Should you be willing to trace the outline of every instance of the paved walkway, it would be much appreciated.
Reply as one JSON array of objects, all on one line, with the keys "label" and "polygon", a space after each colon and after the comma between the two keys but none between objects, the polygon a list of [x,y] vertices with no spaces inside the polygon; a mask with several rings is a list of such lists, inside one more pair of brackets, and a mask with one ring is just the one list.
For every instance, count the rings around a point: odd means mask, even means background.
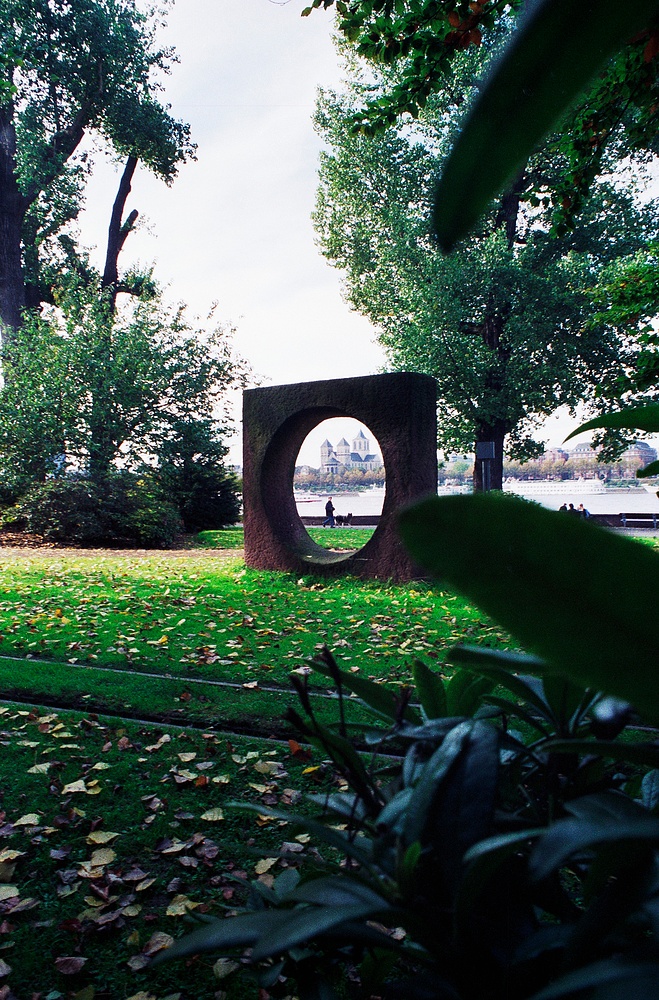
[{"label": "paved walkway", "polygon": [[116,557],[126,557],[134,559],[142,559],[155,558],[174,561],[182,559],[193,560],[203,557],[208,557],[218,561],[244,560],[244,549],[216,549],[194,548],[168,549],[125,549],[103,548],[80,548],[60,546],[19,546],[5,545],[0,542],[0,559],[19,558],[41,558],[48,559],[74,557],[83,558]]}]

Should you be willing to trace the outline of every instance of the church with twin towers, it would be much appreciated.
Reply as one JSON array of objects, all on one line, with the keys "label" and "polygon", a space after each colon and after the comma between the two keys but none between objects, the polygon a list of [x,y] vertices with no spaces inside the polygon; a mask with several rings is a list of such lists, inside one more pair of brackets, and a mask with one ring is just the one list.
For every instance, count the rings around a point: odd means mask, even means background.
[{"label": "church with twin towers", "polygon": [[350,443],[343,437],[335,447],[327,438],[320,447],[321,459],[321,473],[336,475],[345,470],[358,469],[365,471],[372,471],[381,469],[383,464],[379,454],[374,453],[371,448],[371,443],[361,428]]}]

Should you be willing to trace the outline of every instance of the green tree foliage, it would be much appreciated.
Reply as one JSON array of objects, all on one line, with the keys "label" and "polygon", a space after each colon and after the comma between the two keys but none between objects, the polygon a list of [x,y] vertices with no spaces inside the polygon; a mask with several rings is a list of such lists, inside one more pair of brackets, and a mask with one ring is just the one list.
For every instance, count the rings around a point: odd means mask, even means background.
[{"label": "green tree foliage", "polygon": [[188,533],[222,528],[237,523],[240,513],[237,478],[223,465],[227,450],[219,434],[216,422],[210,417],[194,419],[182,419],[171,424],[169,437],[163,443],[159,451],[157,469],[158,477],[168,495],[176,504]]},{"label": "green tree foliage", "polygon": [[159,79],[173,61],[172,51],[159,45],[155,34],[162,15],[161,6],[121,0],[0,0],[0,246],[0,318],[6,331],[18,329],[24,306],[36,306],[52,297],[52,278],[65,266],[85,271],[66,225],[78,214],[82,188],[90,164],[81,144],[88,132],[102,138],[121,158],[142,163],[168,183],[174,178],[179,164],[194,153],[187,126],[175,120],[158,98]]},{"label": "green tree foliage", "polygon": [[42,316],[30,315],[12,343],[5,345],[2,362],[7,379],[0,395],[0,461],[4,480],[20,493],[31,483],[72,470],[84,470],[95,484],[104,481],[117,466],[135,470],[145,463],[176,465],[176,446],[184,428],[205,440],[204,459],[214,465],[216,478],[227,475],[218,469],[226,452],[219,442],[227,434],[226,393],[244,382],[247,366],[233,355],[229,330],[218,327],[208,334],[191,328],[182,309],[167,310],[159,297],[141,299],[115,311],[108,308],[107,296],[96,286],[89,290],[76,285],[65,297],[60,308],[47,309]]},{"label": "green tree foliage", "polygon": [[[518,66],[511,65],[510,55],[503,65],[503,85],[482,117],[481,138],[487,137],[487,162],[466,150],[454,183],[456,197],[462,184],[461,212],[474,219],[483,207],[475,189],[483,181],[492,185],[491,193],[523,161],[559,113],[571,108],[556,130],[555,142],[563,152],[562,168],[552,179],[550,190],[555,227],[562,232],[579,210],[594,178],[606,168],[611,150],[645,154],[656,151],[656,106],[659,95],[659,6],[655,0],[643,0],[630,6],[612,0],[575,9],[572,0],[555,0],[551,3],[524,4],[521,0],[475,0],[314,0],[303,15],[317,8],[336,9],[338,30],[359,55],[380,66],[397,66],[396,82],[385,94],[366,95],[351,119],[352,126],[367,133],[393,125],[400,115],[419,116],[432,94],[445,88],[457,61],[466,50],[482,47],[494,52],[503,27],[523,16],[536,33],[532,45],[524,47]],[[498,172],[499,150],[508,159],[501,179]],[[543,70],[551,64],[551,76]],[[465,169],[473,171],[466,180]],[[531,137],[524,147],[526,132]]]},{"label": "green tree foliage", "polygon": [[[430,220],[435,179],[456,135],[464,103],[469,100],[484,64],[485,52],[473,50],[455,56],[445,74],[445,89],[429,98],[417,123],[364,135],[348,128],[365,96],[391,92],[390,76],[367,77],[353,60],[346,94],[321,94],[316,117],[318,130],[331,149],[321,159],[320,185],[314,220],[324,255],[344,272],[348,301],[374,323],[393,366],[427,372],[437,378],[440,413],[440,444],[449,451],[471,450],[475,441],[496,442],[492,486],[500,486],[504,438],[511,457],[530,457],[540,451],[532,436],[534,425],[561,405],[573,406],[585,400],[594,407],[610,405],[621,376],[629,379],[638,359],[639,345],[610,324],[589,322],[590,301],[587,293],[607,264],[637,251],[658,232],[656,205],[640,206],[622,182],[601,181],[595,186],[574,230],[559,241],[551,236],[551,185],[565,162],[552,143],[530,159],[511,190],[494,203],[477,229],[446,258],[433,237]],[[475,464],[475,486],[480,484],[480,465]]]}]

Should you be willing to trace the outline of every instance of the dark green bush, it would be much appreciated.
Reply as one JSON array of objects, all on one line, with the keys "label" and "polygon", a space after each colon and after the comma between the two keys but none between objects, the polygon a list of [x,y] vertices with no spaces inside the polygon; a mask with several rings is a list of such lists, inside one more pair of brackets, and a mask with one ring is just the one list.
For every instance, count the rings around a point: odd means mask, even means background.
[{"label": "dark green bush", "polygon": [[234,525],[240,519],[240,503],[237,478],[220,464],[216,465],[196,463],[184,467],[168,466],[160,471],[159,478],[170,499],[177,506],[187,532],[195,533],[206,530],[216,530]]},{"label": "dark green bush", "polygon": [[69,477],[55,478],[31,488],[15,505],[5,512],[2,524],[39,535],[47,542],[85,546],[96,545],[121,545],[151,547],[167,547],[183,529],[178,512],[153,478],[125,473],[109,477],[98,485],[88,479]]}]

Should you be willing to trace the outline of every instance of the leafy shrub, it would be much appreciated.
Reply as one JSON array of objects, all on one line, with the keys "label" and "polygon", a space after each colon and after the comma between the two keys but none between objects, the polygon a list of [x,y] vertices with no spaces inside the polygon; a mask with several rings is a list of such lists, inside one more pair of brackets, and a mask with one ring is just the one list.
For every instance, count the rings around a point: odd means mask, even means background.
[{"label": "leafy shrub", "polygon": [[176,508],[164,497],[159,487],[151,478],[119,473],[97,485],[88,479],[68,477],[55,478],[30,489],[17,504],[5,512],[2,524],[42,536],[47,542],[81,545],[137,545],[145,547],[156,547],[170,545],[182,528]]},{"label": "leafy shrub", "polygon": [[176,504],[187,532],[198,532],[206,530],[216,530],[234,525],[240,519],[240,500],[238,494],[238,480],[220,464],[214,466],[200,463],[196,463],[190,467],[180,467],[170,466],[160,471],[160,480],[171,501]]},{"label": "leafy shrub", "polygon": [[[301,999],[342,994],[349,984],[358,995],[425,1000],[545,1000],[561,997],[611,998],[655,995],[659,972],[659,747],[652,724],[659,719],[654,616],[646,614],[659,600],[659,561],[651,550],[599,528],[504,496],[429,499],[401,516],[402,533],[415,559],[454,584],[523,640],[533,655],[459,646],[447,654],[454,671],[448,682],[417,661],[414,670],[415,689],[390,690],[352,673],[341,673],[328,652],[311,666],[334,679],[339,697],[335,729],[318,724],[305,680],[293,677],[305,715],[288,712],[299,733],[322,752],[334,775],[335,792],[312,797],[313,819],[258,805],[257,811],[288,822],[287,840],[298,826],[311,834],[313,848],[302,863],[294,852],[270,887],[254,880],[241,913],[206,923],[174,944],[165,959],[207,950],[242,960],[270,993],[291,992],[291,978]],[[355,731],[350,723],[348,691],[372,709],[373,727]],[[614,576],[625,583],[620,590],[610,586]],[[580,601],[575,604],[575,574]]]}]

